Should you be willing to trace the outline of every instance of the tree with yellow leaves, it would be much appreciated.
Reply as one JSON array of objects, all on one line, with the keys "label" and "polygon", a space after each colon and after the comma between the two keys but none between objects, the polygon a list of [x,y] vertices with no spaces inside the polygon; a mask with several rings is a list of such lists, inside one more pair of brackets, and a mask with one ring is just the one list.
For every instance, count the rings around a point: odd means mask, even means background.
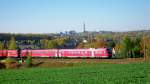
[{"label": "tree with yellow leaves", "polygon": [[9,50],[13,50],[17,48],[16,41],[14,37],[11,37],[10,42],[9,40],[8,48]]}]

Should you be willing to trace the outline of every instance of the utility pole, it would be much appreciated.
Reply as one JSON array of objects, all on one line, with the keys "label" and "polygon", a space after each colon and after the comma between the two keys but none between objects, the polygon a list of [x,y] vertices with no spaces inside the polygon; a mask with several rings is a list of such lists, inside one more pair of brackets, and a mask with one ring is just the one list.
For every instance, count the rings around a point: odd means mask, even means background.
[{"label": "utility pole", "polygon": [[85,23],[83,23],[83,32],[86,32],[85,25]]}]

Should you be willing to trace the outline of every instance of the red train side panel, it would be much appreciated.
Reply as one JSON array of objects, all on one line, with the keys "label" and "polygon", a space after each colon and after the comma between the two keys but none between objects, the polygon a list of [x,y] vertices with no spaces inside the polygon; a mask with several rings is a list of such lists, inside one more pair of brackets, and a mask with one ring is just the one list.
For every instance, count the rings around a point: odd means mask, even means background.
[{"label": "red train side panel", "polygon": [[[21,56],[23,57],[27,57],[25,56],[29,55],[33,57],[80,57],[78,58],[82,57],[80,58],[84,57],[87,58],[85,57],[89,58],[90,57],[94,58],[94,57],[98,58],[96,57],[101,58],[106,58],[110,56],[108,51],[107,48],[101,48],[99,49],[63,49],[57,50],[59,49],[54,49],[38,50],[21,50]],[[0,57],[8,57],[6,56],[11,57],[17,57],[18,55],[18,54],[17,50],[0,50]]]},{"label": "red train side panel", "polygon": [[21,50],[21,57],[26,57],[27,55],[31,55],[31,50]]},{"label": "red train side panel", "polygon": [[7,50],[7,57],[18,57],[18,53],[17,50]]},{"label": "red train side panel", "polygon": [[105,58],[109,57],[109,55],[107,49],[108,48],[101,48],[99,49],[94,49],[93,52],[94,57]]},{"label": "red train side panel", "polygon": [[59,57],[91,57],[92,55],[91,51],[89,50],[91,49],[63,49],[59,50]]},{"label": "red train side panel", "polygon": [[56,57],[57,55],[58,50],[56,49],[51,49],[47,50],[23,50],[21,51],[21,55],[22,57],[26,57],[27,55],[28,54],[32,56],[33,57]]},{"label": "red train side panel", "polygon": [[109,56],[108,52],[106,48],[101,48],[99,49],[63,49],[59,50],[59,57],[86,57],[84,58],[88,57],[87,58],[91,57],[92,58],[96,57],[101,58],[105,58],[109,57]]},{"label": "red train side panel", "polygon": [[17,57],[18,55],[18,54],[17,50],[0,50],[0,57]]},{"label": "red train side panel", "polygon": [[0,57],[7,57],[7,50],[0,50]]}]

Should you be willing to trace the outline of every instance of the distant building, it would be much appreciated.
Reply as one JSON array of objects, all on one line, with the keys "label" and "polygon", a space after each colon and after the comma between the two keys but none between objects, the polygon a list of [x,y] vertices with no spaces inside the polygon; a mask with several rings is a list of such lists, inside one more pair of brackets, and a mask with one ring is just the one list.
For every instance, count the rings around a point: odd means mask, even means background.
[{"label": "distant building", "polygon": [[71,31],[60,32],[60,36],[72,36],[76,34],[77,34],[75,30],[71,30]]},{"label": "distant building", "polygon": [[87,43],[88,41],[84,39],[83,42],[83,43]]}]

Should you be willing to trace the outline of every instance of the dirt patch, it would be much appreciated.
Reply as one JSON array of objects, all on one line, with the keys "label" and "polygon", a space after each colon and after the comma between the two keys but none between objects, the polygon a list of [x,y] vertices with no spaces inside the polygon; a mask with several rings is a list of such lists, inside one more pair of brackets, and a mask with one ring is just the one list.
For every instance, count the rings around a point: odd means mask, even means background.
[{"label": "dirt patch", "polygon": [[6,67],[4,63],[0,63],[0,69],[5,69]]},{"label": "dirt patch", "polygon": [[34,58],[33,61],[36,62],[52,62],[50,63],[57,62],[68,63],[72,63],[85,62],[89,63],[92,62],[103,62],[116,63],[126,63],[139,62],[144,61],[143,58],[134,58],[120,59],[59,59],[45,58]]},{"label": "dirt patch", "polygon": [[[82,63],[86,64],[99,63],[103,63],[108,64],[106,63],[111,64],[126,64],[131,63],[142,62],[145,60],[142,58],[135,58],[119,59],[62,59],[46,58],[34,58],[32,59],[33,61],[32,67],[71,67],[77,65],[84,64]],[[14,68],[24,68],[26,67],[26,63],[24,62],[20,64],[18,64],[17,62],[10,65],[12,66],[9,67]],[[0,64],[0,68],[4,68],[5,67],[4,64]]]},{"label": "dirt patch", "polygon": [[73,66],[75,65],[73,64],[76,64],[79,63],[77,64],[84,63],[88,64],[93,63],[104,63],[119,64],[126,64],[130,63],[143,62],[144,61],[143,58],[134,58],[120,59],[59,59],[45,58],[34,58],[33,61],[35,65],[38,64],[37,67],[59,67],[70,66],[68,67]]}]

